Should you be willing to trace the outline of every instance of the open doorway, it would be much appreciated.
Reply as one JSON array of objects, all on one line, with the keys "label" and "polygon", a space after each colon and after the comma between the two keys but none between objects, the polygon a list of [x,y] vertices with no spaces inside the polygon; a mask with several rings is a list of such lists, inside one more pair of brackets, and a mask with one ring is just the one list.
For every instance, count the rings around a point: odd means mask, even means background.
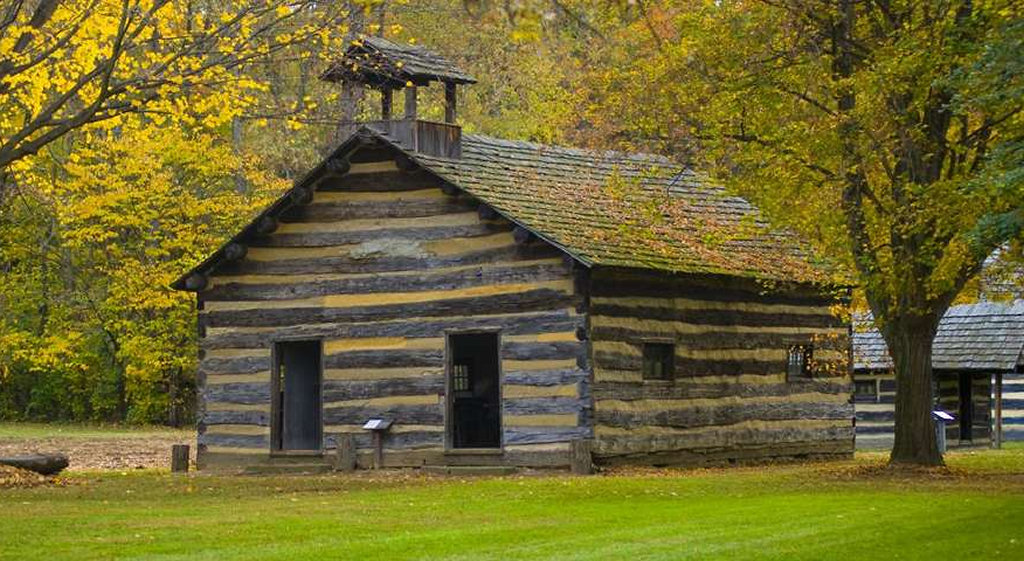
[{"label": "open doorway", "polygon": [[501,448],[501,426],[499,334],[495,332],[450,333],[447,338],[447,367],[448,407],[447,438],[451,448]]},{"label": "open doorway", "polygon": [[960,440],[964,442],[968,442],[973,440],[973,434],[974,414],[972,384],[973,382],[971,374],[963,372],[959,374],[959,393],[958,397],[959,403],[959,418]]},{"label": "open doorway", "polygon": [[273,451],[319,451],[322,447],[321,382],[321,341],[285,341],[274,343],[274,368],[272,374],[272,421],[271,436]]}]

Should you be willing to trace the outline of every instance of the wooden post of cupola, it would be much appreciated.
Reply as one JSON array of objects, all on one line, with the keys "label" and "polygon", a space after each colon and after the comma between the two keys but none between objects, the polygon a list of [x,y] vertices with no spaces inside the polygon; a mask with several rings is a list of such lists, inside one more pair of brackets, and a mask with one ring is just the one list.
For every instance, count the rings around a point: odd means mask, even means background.
[{"label": "wooden post of cupola", "polygon": [[404,117],[405,119],[414,120],[417,118],[417,86],[413,85],[405,88],[405,98]]},{"label": "wooden post of cupola", "polygon": [[456,84],[453,82],[445,82],[445,122],[449,124],[456,124],[456,107],[457,103]]},{"label": "wooden post of cupola", "polygon": [[393,90],[387,87],[381,90],[381,116],[382,120],[390,120],[392,115],[393,99]]}]

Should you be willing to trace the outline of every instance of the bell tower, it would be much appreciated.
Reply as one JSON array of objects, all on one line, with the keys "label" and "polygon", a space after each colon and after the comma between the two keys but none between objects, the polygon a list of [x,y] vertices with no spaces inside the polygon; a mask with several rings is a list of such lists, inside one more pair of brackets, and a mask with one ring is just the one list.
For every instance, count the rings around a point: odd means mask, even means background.
[{"label": "bell tower", "polygon": [[[457,123],[457,90],[459,85],[475,83],[475,79],[447,60],[429,50],[416,46],[397,44],[379,37],[365,37],[353,41],[342,57],[331,64],[320,78],[329,82],[358,84],[368,89],[378,90],[380,97],[380,120],[362,123],[387,135],[409,150],[429,156],[458,159],[461,155],[461,128]],[[428,121],[418,118],[417,109],[419,88],[429,87],[434,81],[444,85],[445,122]],[[400,116],[395,115],[394,100],[395,92],[404,91],[404,105]]]}]

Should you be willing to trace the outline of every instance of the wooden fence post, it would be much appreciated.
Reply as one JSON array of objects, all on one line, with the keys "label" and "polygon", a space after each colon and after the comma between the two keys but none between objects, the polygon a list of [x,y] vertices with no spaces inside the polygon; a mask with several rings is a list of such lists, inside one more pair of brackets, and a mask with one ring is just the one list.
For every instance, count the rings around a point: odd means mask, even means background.
[{"label": "wooden fence post", "polygon": [[171,452],[171,473],[184,473],[188,472],[189,466],[189,445],[181,444],[173,444]]}]

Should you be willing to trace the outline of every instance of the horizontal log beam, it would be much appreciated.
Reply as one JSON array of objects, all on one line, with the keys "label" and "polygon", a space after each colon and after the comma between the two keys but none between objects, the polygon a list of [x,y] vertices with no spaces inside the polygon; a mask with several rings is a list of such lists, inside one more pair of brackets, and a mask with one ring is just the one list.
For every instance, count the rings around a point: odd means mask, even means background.
[{"label": "horizontal log beam", "polygon": [[852,384],[846,383],[807,380],[791,383],[752,384],[742,383],[703,383],[684,381],[672,384],[653,384],[618,382],[594,382],[591,390],[595,400],[607,399],[624,400],[681,399],[716,399],[730,397],[771,397],[810,393],[845,395],[852,393]]},{"label": "horizontal log beam", "polygon": [[665,298],[677,297],[722,302],[743,302],[799,305],[810,306],[828,306],[836,302],[832,296],[810,288],[788,287],[788,290],[774,291],[765,291],[765,287],[753,281],[736,278],[723,278],[705,279],[692,275],[684,276],[664,275],[656,273],[646,273],[622,275],[611,273],[607,270],[598,268],[593,272],[592,295],[602,297],[630,297],[635,296]]},{"label": "horizontal log beam", "polygon": [[359,256],[348,255],[333,257],[284,259],[269,261],[258,261],[250,259],[235,263],[224,263],[217,272],[226,275],[251,274],[307,274],[330,273],[376,273],[409,270],[427,270],[467,265],[492,263],[520,259],[530,260],[557,257],[557,250],[547,245],[510,245],[496,248],[469,252],[458,255],[441,257],[423,256],[408,257],[402,256],[381,256],[377,255]]},{"label": "horizontal log beam", "polygon": [[231,331],[209,335],[201,341],[204,349],[235,348],[269,348],[273,341],[281,339],[338,339],[392,337],[419,338],[441,336],[445,330],[467,330],[487,328],[501,328],[504,335],[540,334],[570,332],[583,321],[583,317],[570,315],[566,309],[552,312],[545,311],[493,316],[471,317],[455,317],[448,319],[416,318],[406,321],[398,320],[362,323],[346,323],[290,326],[263,332]]},{"label": "horizontal log beam", "polygon": [[477,267],[467,267],[454,270],[444,270],[390,274],[290,283],[218,283],[204,294],[204,301],[242,301],[292,299],[338,294],[359,294],[450,290],[480,286],[504,284],[521,284],[529,282],[542,282],[568,278],[567,272],[560,263],[541,263],[525,266],[514,263]]},{"label": "horizontal log beam", "polygon": [[787,314],[774,312],[758,312],[742,310],[680,310],[669,308],[591,304],[591,313],[596,316],[618,317],[682,322],[693,324],[731,326],[739,325],[750,326],[775,326],[825,328],[843,326],[842,320],[830,314]]},{"label": "horizontal log beam", "polygon": [[342,177],[325,177],[318,185],[318,191],[327,192],[398,192],[411,191],[439,187],[438,181],[427,173],[421,171],[409,173],[396,170],[382,171],[372,173],[348,174]]},{"label": "horizontal log beam", "polygon": [[779,427],[760,425],[756,428],[706,427],[695,430],[681,431],[677,434],[651,435],[639,432],[635,435],[626,434],[606,435],[601,426],[595,427],[595,457],[607,458],[615,455],[641,454],[683,450],[697,450],[703,448],[732,449],[736,450],[749,446],[778,446],[791,443],[818,444],[825,446],[838,441],[852,453],[854,433],[852,423],[845,423],[840,420],[835,425],[824,427],[792,427],[781,421]]},{"label": "horizontal log beam", "polygon": [[503,314],[561,309],[573,306],[576,301],[574,296],[558,290],[545,288],[518,293],[489,296],[458,298],[425,302],[340,308],[258,309],[204,312],[207,327],[236,326],[281,326],[326,323],[353,323],[371,321],[380,321],[413,317],[434,317]]},{"label": "horizontal log beam", "polygon": [[417,241],[431,241],[455,238],[468,238],[486,236],[509,231],[508,225],[492,223],[469,224],[470,225],[411,228],[397,228],[351,231],[294,233],[283,233],[254,240],[252,244],[255,247],[325,247],[360,243],[382,239]]},{"label": "horizontal log beam", "polygon": [[[617,341],[638,343],[647,340],[661,340],[671,338],[677,346],[695,350],[715,350],[787,349],[791,346],[813,343],[816,350],[847,350],[850,341],[847,335],[833,336],[829,334],[814,338],[812,334],[799,333],[791,334],[758,332],[754,330],[739,333],[732,331],[710,331],[688,334],[678,333],[673,330],[644,330],[615,327],[595,326],[590,329],[593,341]],[[216,286],[207,293],[216,291]]]},{"label": "horizontal log beam", "polygon": [[318,202],[290,211],[282,217],[286,223],[328,222],[340,220],[430,217],[472,211],[472,205],[464,201],[449,198],[439,199],[411,199],[388,201]]},{"label": "horizontal log beam", "polygon": [[662,409],[647,411],[613,410],[603,407],[599,400],[595,405],[594,415],[596,423],[607,426],[628,428],[642,426],[652,426],[682,428],[728,425],[749,421],[818,420],[843,420],[852,424],[853,410],[851,404],[828,402],[792,402],[731,404],[718,406],[698,406],[675,409]]}]

